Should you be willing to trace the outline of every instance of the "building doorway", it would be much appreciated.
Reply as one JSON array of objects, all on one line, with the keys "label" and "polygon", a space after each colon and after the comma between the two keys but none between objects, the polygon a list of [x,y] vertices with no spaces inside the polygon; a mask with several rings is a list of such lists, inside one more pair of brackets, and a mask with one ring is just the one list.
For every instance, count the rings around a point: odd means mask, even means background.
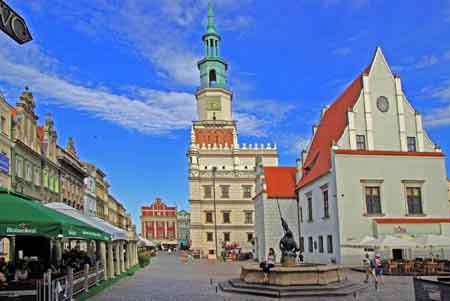
[{"label": "building doorway", "polygon": [[392,249],[392,254],[393,258],[395,261],[402,260],[403,260],[403,249]]}]

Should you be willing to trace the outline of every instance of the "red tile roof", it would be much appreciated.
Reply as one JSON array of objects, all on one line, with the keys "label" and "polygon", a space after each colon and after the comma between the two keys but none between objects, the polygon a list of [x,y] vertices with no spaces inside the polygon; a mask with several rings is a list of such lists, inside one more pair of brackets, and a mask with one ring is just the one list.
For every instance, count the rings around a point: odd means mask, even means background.
[{"label": "red tile roof", "polygon": [[429,223],[450,223],[450,218],[382,218],[378,219],[374,219],[376,223],[381,224],[408,224]]},{"label": "red tile roof", "polygon": [[14,107],[11,111],[11,113],[12,117],[16,117],[17,111]]},{"label": "red tile roof", "polygon": [[[362,74],[360,74],[346,89],[326,111],[315,134],[306,159],[303,166],[303,175],[297,185],[298,189],[303,187],[320,177],[326,174],[331,169],[331,145],[339,140],[346,126],[346,118],[347,111],[351,109],[355,104],[359,97],[362,89]],[[370,65],[364,70],[363,74],[367,73],[370,69]]]},{"label": "red tile roof", "polygon": [[363,155],[384,156],[412,156],[433,157],[445,157],[445,154],[441,152],[415,152],[393,151],[371,150],[346,150],[340,149],[342,150],[336,150],[336,154],[353,155]]},{"label": "red tile roof", "polygon": [[264,175],[266,184],[266,192],[269,198],[296,198],[295,188],[296,178],[296,167],[263,167],[264,171]]}]

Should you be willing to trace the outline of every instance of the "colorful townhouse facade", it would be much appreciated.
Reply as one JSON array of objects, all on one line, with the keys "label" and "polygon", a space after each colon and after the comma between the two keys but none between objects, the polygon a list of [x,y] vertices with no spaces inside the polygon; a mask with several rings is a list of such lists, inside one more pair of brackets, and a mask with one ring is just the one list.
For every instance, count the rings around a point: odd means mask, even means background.
[{"label": "colorful townhouse facade", "polygon": [[164,247],[172,247],[174,248],[178,246],[177,235],[177,210],[176,206],[169,206],[163,202],[160,198],[156,198],[154,202],[147,206],[141,207],[141,232],[144,238],[150,240],[157,241]]}]

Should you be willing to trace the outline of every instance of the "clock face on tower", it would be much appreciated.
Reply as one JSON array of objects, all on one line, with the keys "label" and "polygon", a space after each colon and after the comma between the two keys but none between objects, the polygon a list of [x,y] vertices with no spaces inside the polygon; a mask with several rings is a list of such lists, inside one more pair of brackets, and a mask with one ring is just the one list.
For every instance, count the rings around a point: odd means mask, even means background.
[{"label": "clock face on tower", "polygon": [[207,110],[210,111],[220,111],[221,109],[221,103],[219,98],[212,98],[207,100]]}]

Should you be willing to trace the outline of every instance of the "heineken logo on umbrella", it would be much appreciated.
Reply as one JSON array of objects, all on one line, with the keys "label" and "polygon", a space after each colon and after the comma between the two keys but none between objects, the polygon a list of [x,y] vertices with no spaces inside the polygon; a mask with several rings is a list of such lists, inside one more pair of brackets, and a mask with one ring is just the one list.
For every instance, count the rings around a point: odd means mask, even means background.
[{"label": "heineken logo on umbrella", "polygon": [[37,233],[37,229],[35,228],[29,228],[29,225],[24,223],[20,223],[22,224],[19,224],[15,227],[7,227],[6,231],[7,233],[24,234],[35,234]]},{"label": "heineken logo on umbrella", "polygon": [[23,230],[28,228],[28,225],[24,223],[22,223],[18,225],[19,230],[20,229],[24,229]]}]

